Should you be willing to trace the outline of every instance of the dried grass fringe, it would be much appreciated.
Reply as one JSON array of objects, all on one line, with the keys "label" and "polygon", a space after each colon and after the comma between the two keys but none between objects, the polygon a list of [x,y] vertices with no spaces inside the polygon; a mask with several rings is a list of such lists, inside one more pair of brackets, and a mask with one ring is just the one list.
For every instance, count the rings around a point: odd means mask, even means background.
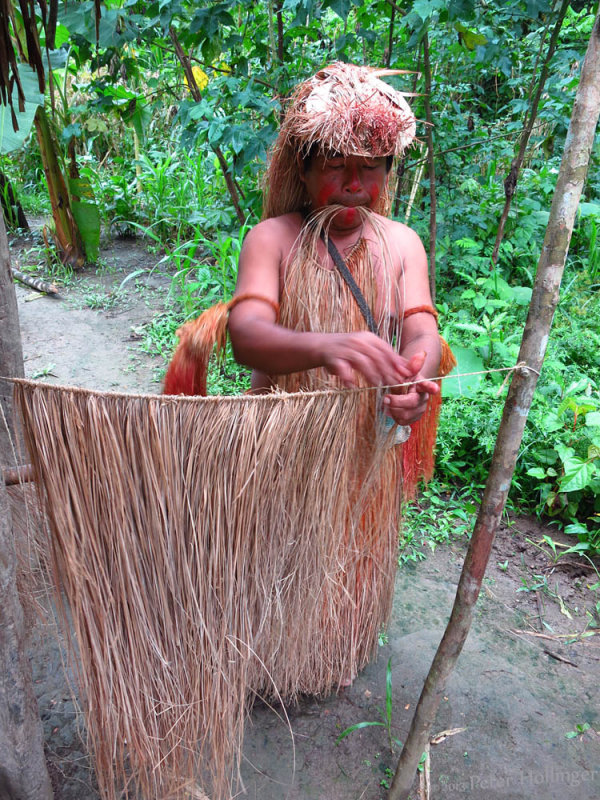
[{"label": "dried grass fringe", "polygon": [[[378,590],[393,583],[399,492],[382,491],[381,474],[391,466],[387,435],[375,424],[370,448],[358,434],[364,427],[365,392],[321,392],[226,398],[181,398],[108,394],[18,381],[14,398],[23,418],[26,442],[50,522],[52,559],[57,578],[57,601],[62,587],[68,603],[80,659],[79,679],[101,796],[109,800],[135,792],[152,799],[184,797],[198,779],[213,800],[229,798],[234,790],[248,700],[254,692],[290,699],[300,692],[326,694],[371,657],[381,621],[388,616],[391,593]],[[395,469],[385,479],[398,487]],[[360,480],[357,484],[357,455],[361,452]]]}]

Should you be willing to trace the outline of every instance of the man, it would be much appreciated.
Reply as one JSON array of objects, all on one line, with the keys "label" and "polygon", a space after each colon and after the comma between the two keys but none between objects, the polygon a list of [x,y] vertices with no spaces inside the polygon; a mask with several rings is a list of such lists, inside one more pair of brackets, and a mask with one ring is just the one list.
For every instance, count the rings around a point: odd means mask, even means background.
[{"label": "man", "polygon": [[[348,420],[323,416],[323,440],[305,442],[305,457],[328,446],[328,426],[343,426],[345,452],[330,479],[335,491],[314,514],[311,533],[294,528],[284,543],[277,574],[260,578],[274,583],[267,593],[269,610],[252,643],[267,679],[253,689],[289,697],[301,692],[323,694],[350,681],[371,657],[392,607],[401,499],[411,496],[419,479],[431,475],[440,390],[432,378],[452,366],[447,349],[440,341],[429,290],[426,255],[417,234],[386,217],[391,163],[414,139],[416,121],[402,95],[379,79],[377,71],[336,62],[296,88],[271,155],[265,182],[264,220],[248,233],[241,252],[236,293],[232,302],[213,308],[180,329],[180,345],[165,380],[165,393],[203,393],[207,361],[215,341],[223,347],[226,317],[236,359],[253,368],[252,389],[262,393],[273,387],[289,392],[355,388]],[[291,485],[294,509],[303,504]],[[261,536],[271,536],[267,520]],[[298,470],[302,470],[302,452],[298,453]]]},{"label": "man", "polygon": [[[411,230],[376,213],[384,208],[392,156],[403,150],[414,137],[414,119],[403,97],[376,77],[376,71],[350,65],[334,63],[298,88],[274,149],[266,179],[265,220],[248,233],[241,252],[236,295],[262,296],[273,304],[249,298],[230,311],[229,330],[236,359],[254,369],[252,385],[255,390],[272,385],[273,379],[287,389],[362,385],[389,386],[413,381],[409,389],[391,389],[383,398],[385,413],[400,426],[416,422],[425,412],[430,396],[440,393],[438,384],[426,379],[439,374],[440,344],[428,283],[426,253],[417,235]],[[370,295],[378,334],[367,331],[364,319],[355,320],[356,305],[328,253],[321,230],[361,274],[358,283],[364,295]],[[303,292],[302,305],[313,309],[308,327],[284,309],[298,302],[298,292]],[[314,307],[322,303],[321,291],[328,292],[321,317]],[[274,307],[281,302],[283,316],[278,325]],[[350,135],[342,136],[350,116]],[[403,318],[405,310],[424,309]],[[312,117],[312,129],[307,130],[307,115]],[[398,337],[399,354],[391,345]],[[382,133],[382,116],[389,129]],[[371,133],[379,126],[376,140]],[[302,378],[287,377],[302,372]]]},{"label": "man", "polygon": [[[402,152],[414,138],[415,120],[404,98],[367,68],[335,63],[299,86],[294,94],[272,153],[266,177],[265,219],[248,233],[241,252],[236,293],[240,301],[229,314],[229,332],[236,360],[253,368],[252,388],[262,392],[273,386],[289,391],[352,387],[386,387],[382,397],[373,392],[364,393],[361,410],[348,433],[356,442],[356,466],[346,486],[338,486],[339,501],[348,505],[347,534],[322,561],[333,565],[323,583],[323,614],[305,640],[312,650],[299,660],[307,664],[297,677],[296,688],[301,691],[327,691],[331,685],[347,685],[372,655],[380,627],[387,621],[391,607],[396,559],[402,476],[416,482],[432,452],[431,436],[417,437],[429,451],[425,459],[414,448],[408,475],[402,464],[404,452],[410,445],[394,446],[391,433],[383,457],[375,445],[383,414],[402,427],[421,420],[434,396],[439,404],[439,385],[429,379],[438,375],[441,347],[429,289],[426,253],[418,236],[407,227],[384,216],[392,157]],[[360,291],[363,307],[334,262],[341,257]]]}]

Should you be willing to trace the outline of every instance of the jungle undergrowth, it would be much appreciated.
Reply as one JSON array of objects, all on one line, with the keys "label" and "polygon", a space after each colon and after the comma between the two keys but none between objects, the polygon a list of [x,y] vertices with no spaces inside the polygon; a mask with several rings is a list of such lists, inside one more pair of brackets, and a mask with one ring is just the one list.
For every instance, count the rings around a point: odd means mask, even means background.
[{"label": "jungle undergrowth", "polygon": [[405,504],[400,535],[400,544],[399,565],[402,566],[410,562],[416,562],[426,559],[428,551],[434,552],[437,546],[449,543],[471,533],[475,520],[482,489],[480,486],[465,486],[461,488],[452,488],[434,478],[429,484],[420,491],[415,501]]}]

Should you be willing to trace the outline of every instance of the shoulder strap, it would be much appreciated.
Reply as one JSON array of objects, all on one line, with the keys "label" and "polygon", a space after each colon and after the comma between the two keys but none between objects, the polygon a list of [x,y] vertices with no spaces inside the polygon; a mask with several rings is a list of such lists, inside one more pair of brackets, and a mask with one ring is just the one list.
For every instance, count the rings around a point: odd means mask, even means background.
[{"label": "shoulder strap", "polygon": [[361,312],[367,324],[369,331],[378,335],[378,330],[371,311],[364,296],[349,270],[345,262],[331,238],[327,237],[321,231],[321,237],[326,244],[330,255],[336,267],[352,293]]}]

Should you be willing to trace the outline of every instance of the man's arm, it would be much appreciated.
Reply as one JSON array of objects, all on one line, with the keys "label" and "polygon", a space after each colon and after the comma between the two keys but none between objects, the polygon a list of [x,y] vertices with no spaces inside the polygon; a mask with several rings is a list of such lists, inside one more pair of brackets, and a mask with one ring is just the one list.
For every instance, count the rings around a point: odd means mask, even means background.
[{"label": "man's arm", "polygon": [[[356,385],[355,372],[361,373],[371,385],[392,385],[403,382],[412,374],[412,368],[385,341],[368,332],[337,334],[290,331],[275,323],[275,314],[269,303],[248,299],[234,308],[229,316],[229,330],[236,360],[264,373],[283,374],[324,367],[332,374],[339,376],[347,386]],[[236,294],[249,293],[260,295],[274,302],[279,302],[280,271],[282,262],[296,237],[284,217],[264,221],[250,231],[244,243],[240,257]]]},{"label": "man's arm", "polygon": [[[439,386],[427,379],[437,376],[441,351],[436,319],[431,313],[419,312],[402,319],[401,326],[400,354],[409,362],[413,371],[407,382],[418,382],[412,386],[394,390],[384,398],[384,405],[388,414],[399,424],[406,425],[417,421],[426,409],[430,394],[439,393]],[[399,311],[400,315],[417,307],[432,306],[429,284],[426,252],[417,234],[406,226],[392,223],[394,250],[401,254],[401,272],[398,277],[403,306]]]}]

